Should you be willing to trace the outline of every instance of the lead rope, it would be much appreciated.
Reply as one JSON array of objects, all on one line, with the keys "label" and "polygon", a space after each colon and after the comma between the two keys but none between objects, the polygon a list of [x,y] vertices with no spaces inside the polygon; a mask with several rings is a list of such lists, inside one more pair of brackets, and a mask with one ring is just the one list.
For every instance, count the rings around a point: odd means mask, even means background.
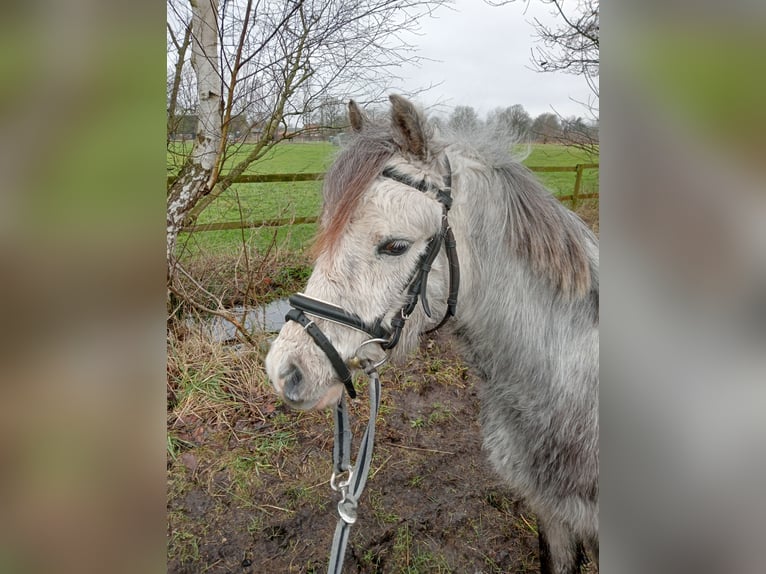
[{"label": "lead rope", "polygon": [[[341,574],[351,525],[356,522],[358,502],[366,483],[370,468],[374,443],[375,424],[380,404],[380,381],[377,371],[372,370],[367,373],[371,381],[369,388],[370,402],[370,417],[361,441],[360,448],[354,468],[350,468],[351,435],[345,393],[341,398],[335,410],[335,440],[333,450],[333,471],[330,482],[332,490],[341,492],[342,497],[337,506],[339,517],[331,547],[328,574]],[[350,473],[345,480],[337,482],[338,476],[346,472]]]}]

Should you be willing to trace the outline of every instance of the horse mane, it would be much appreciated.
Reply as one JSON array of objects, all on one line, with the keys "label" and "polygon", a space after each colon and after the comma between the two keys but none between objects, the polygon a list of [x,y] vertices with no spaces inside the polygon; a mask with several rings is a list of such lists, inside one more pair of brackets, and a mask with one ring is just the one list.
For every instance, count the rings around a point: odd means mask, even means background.
[{"label": "horse mane", "polygon": [[522,150],[523,156],[509,154],[509,150],[516,142],[493,131],[479,128],[468,133],[448,132],[447,137],[454,142],[451,146],[470,162],[471,168],[464,170],[460,185],[462,193],[479,193],[490,199],[495,207],[503,206],[509,220],[505,226],[505,234],[513,253],[528,264],[533,273],[548,280],[550,284],[566,297],[581,298],[597,287],[597,277],[593,274],[589,244],[596,241],[587,227],[576,215],[561,204],[520,161],[529,153],[529,148]]},{"label": "horse mane", "polygon": [[585,225],[574,213],[567,209],[547,190],[543,187],[526,167],[520,164],[511,164],[497,170],[498,177],[504,181],[506,189],[511,188],[516,196],[509,202],[511,222],[508,236],[515,253],[526,260],[534,273],[547,277],[551,284],[567,296],[578,298],[585,296],[593,287],[594,279],[591,272],[591,263],[588,247],[590,232]]},{"label": "horse mane", "polygon": [[395,152],[396,146],[391,131],[382,124],[369,123],[362,132],[354,132],[326,174],[323,187],[323,205],[319,229],[313,248],[315,255],[336,246],[356,207],[363,193],[380,173],[385,165]]}]

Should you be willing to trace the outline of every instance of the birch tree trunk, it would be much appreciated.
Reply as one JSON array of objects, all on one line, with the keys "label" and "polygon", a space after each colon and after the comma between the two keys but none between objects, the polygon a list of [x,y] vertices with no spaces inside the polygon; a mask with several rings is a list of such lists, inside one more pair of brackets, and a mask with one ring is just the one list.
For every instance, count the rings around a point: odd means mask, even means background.
[{"label": "birch tree trunk", "polygon": [[219,73],[218,18],[218,0],[190,0],[192,11],[192,48],[191,63],[197,78],[198,102],[198,122],[197,133],[189,159],[168,191],[167,206],[167,244],[168,278],[173,275],[174,253],[178,235],[190,211],[200,198],[208,193],[214,184],[214,172],[221,140],[222,118],[221,78]]}]

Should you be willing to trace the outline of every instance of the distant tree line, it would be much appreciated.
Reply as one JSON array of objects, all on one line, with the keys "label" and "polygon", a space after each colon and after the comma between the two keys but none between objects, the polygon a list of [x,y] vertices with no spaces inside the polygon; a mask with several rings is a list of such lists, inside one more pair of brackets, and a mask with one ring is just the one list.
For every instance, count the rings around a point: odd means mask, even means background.
[{"label": "distant tree line", "polygon": [[483,121],[472,106],[456,106],[447,118],[437,118],[437,123],[442,123],[458,131],[470,131],[485,127],[499,134],[510,136],[521,141],[540,143],[560,143],[580,145],[598,145],[598,122],[578,116],[564,117],[554,113],[546,112],[532,118],[522,105],[516,104],[505,108],[499,107],[489,112]]},{"label": "distant tree line", "polygon": [[[483,120],[473,107],[460,105],[455,107],[448,116],[436,116],[433,121],[459,131],[471,131],[485,127],[499,135],[508,136],[523,142],[544,143],[559,143],[587,146],[598,144],[598,122],[578,116],[564,117],[546,111],[533,118],[521,104],[492,109]],[[347,126],[345,102],[337,98],[325,98],[317,108],[303,115],[303,123],[287,130],[304,132],[305,138],[325,140],[343,131]],[[254,137],[260,137],[261,124],[240,114],[230,118],[229,138],[247,141]],[[197,131],[197,115],[193,113],[184,113],[176,116],[172,122],[171,139],[191,139]]]}]

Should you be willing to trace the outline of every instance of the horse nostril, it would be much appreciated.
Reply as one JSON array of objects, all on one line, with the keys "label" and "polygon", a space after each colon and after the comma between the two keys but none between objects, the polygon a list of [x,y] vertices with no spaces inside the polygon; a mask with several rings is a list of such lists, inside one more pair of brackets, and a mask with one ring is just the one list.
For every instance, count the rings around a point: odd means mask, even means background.
[{"label": "horse nostril", "polygon": [[282,372],[283,384],[283,392],[286,398],[295,402],[302,400],[300,389],[303,379],[303,375],[301,371],[297,366],[290,364],[286,370]]}]

